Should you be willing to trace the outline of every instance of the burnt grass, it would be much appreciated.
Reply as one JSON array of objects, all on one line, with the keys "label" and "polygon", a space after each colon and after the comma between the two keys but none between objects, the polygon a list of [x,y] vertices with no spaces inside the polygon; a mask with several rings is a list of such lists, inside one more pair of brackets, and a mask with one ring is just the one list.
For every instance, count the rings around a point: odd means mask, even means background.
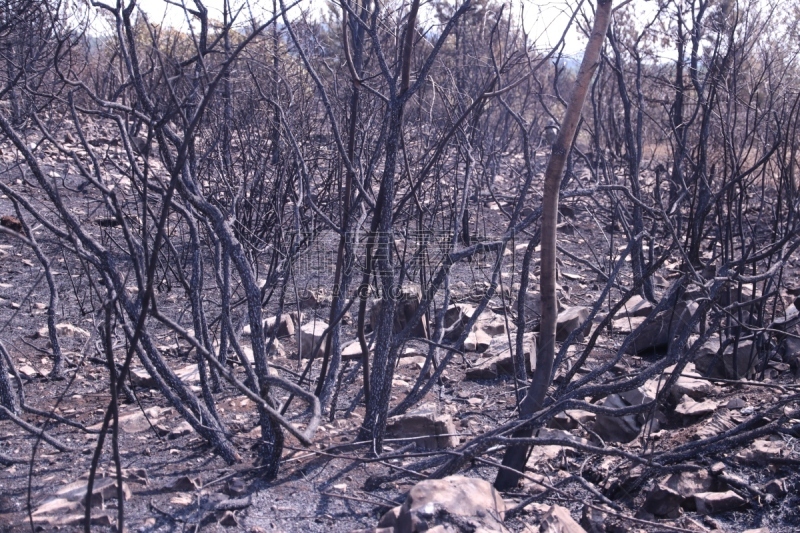
[{"label": "burnt grass", "polygon": [[[342,532],[375,526],[382,513],[400,502],[417,479],[404,471],[422,458],[404,443],[388,441],[383,453],[390,457],[399,449],[405,457],[375,458],[366,445],[353,446],[364,412],[363,403],[353,403],[360,390],[360,372],[354,361],[346,362],[334,420],[325,420],[308,450],[288,435],[278,480],[263,481],[254,448],[260,435],[255,407],[223,380],[217,399],[219,412],[241,455],[241,462],[229,467],[196,433],[169,435],[182,421],[158,391],[131,384],[138,400],[131,404],[121,395],[120,415],[166,408],[152,423],[139,421],[134,433],[121,428],[119,439],[122,468],[140,473],[126,482],[132,494],[124,504],[127,531],[279,531]],[[47,337],[38,333],[46,324],[47,287],[34,254],[10,235],[0,234],[0,334],[17,368],[30,367],[36,374],[22,375],[26,405],[67,418],[90,428],[100,423],[110,400],[108,371],[101,351],[93,346],[84,352],[85,337],[61,335],[62,348],[70,359],[65,379],[51,380],[46,376],[52,366]],[[28,513],[53,496],[61,486],[83,479],[89,470],[98,435],[23,412],[22,418],[70,446],[71,451],[61,452],[25,432],[9,420],[0,421],[0,452],[22,462],[0,468],[0,531],[31,530]],[[747,509],[705,517],[692,512],[661,523],[688,530],[741,531],[759,526],[786,533],[800,528],[797,439],[782,435],[787,454],[784,461],[753,465],[736,459],[736,450],[698,455],[689,462],[706,468],[721,460],[732,474],[753,486],[778,478],[784,479],[788,494],[768,502],[750,495]],[[564,481],[571,475],[582,476],[632,516],[640,509],[653,479],[637,480],[626,461],[564,450],[535,464],[531,472],[550,484],[563,487],[567,495],[544,491],[538,503],[565,505],[579,519],[584,501],[597,500],[584,486]],[[454,357],[442,381],[421,401],[453,416],[462,444],[516,417],[515,382],[508,376],[476,381],[465,380],[466,369],[480,358],[477,353]],[[594,263],[626,246],[625,237],[596,209],[595,200],[583,198],[566,201],[571,217],[562,217],[560,245],[570,253]],[[42,232],[41,245],[52,261],[61,297],[58,320],[91,332],[97,325],[88,310],[97,306],[90,284],[71,253],[62,253]],[[605,283],[585,265],[560,254],[564,304],[593,306]],[[468,302],[491,275],[491,258],[476,257],[453,268],[454,300]],[[505,230],[506,218],[490,195],[478,194],[469,202],[479,235],[488,238]],[[736,397],[757,408],[770,406],[782,393],[774,388],[722,384],[710,397],[721,404]],[[692,439],[692,429],[707,423],[711,416],[688,423],[670,414],[658,434],[645,444],[652,449],[670,449]],[[307,360],[298,361],[296,339],[282,338],[285,357],[275,354],[272,359],[281,375],[295,381]],[[155,334],[172,369],[195,363],[190,347],[171,336]],[[625,334],[604,333],[586,366],[591,368],[613,356]],[[311,267],[297,273],[298,288],[331,287],[332,269]],[[249,498],[249,505],[234,511],[237,525],[227,527],[218,523],[217,503],[230,497]],[[507,291],[517,282],[524,246],[509,253],[501,282]],[[629,375],[650,362],[657,354],[644,357],[626,356],[607,381]],[[174,312],[187,306],[180,288],[160,286],[159,303]],[[420,366],[404,363],[396,369],[397,387],[392,406],[405,396],[400,380],[413,385]],[[538,525],[539,508],[534,505],[506,523],[512,531]],[[104,213],[90,197],[74,188],[69,201],[85,204],[87,225]],[[658,526],[607,518],[608,531],[659,531]],[[504,495],[510,507],[542,489],[527,480],[515,491]],[[505,309],[513,322],[512,297],[500,290],[488,307],[500,313]],[[464,474],[493,481],[496,470],[478,462],[466,466]],[[120,238],[116,228],[94,223],[93,231],[107,242]],[[306,321],[329,318],[325,301],[319,307],[304,310]],[[112,496],[92,512],[115,517],[118,501]],[[793,388],[795,377],[788,371],[769,378],[766,382]],[[295,401],[287,413],[300,424],[307,419],[303,402]],[[355,339],[355,312],[343,326],[343,345]],[[101,472],[114,475],[108,439],[100,463]],[[198,482],[197,490],[175,488],[176,481],[187,476]],[[658,272],[664,281],[674,277],[677,261]],[[644,450],[639,439],[620,448],[633,453]],[[10,201],[0,199],[0,214],[14,214]],[[631,285],[630,268],[618,280],[622,288]],[[17,173],[9,169],[0,179],[15,181]],[[500,461],[502,449],[486,453],[486,457]],[[309,376],[318,376],[320,361],[315,361]],[[92,525],[92,531],[114,530],[112,526]],[[35,197],[39,191],[22,186],[20,190]],[[60,531],[80,531],[83,527],[66,525]],[[611,478],[618,480],[610,489],[603,484]],[[528,239],[522,234],[516,244],[524,245]],[[335,246],[321,238],[319,246]],[[126,348],[120,340],[118,358]],[[788,266],[796,277],[797,263]]]}]

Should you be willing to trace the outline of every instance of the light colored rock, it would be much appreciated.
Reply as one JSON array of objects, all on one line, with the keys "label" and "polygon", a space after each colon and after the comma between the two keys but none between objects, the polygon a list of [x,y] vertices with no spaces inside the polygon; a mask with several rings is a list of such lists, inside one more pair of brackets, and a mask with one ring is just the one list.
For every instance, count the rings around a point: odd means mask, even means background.
[{"label": "light colored rock", "polygon": [[729,410],[720,408],[716,411],[710,419],[704,420],[702,424],[697,424],[692,427],[694,433],[692,438],[700,440],[713,437],[731,429],[736,425],[732,419]]},{"label": "light colored rock", "polygon": [[190,424],[186,421],[182,421],[179,425],[175,427],[170,431],[168,435],[168,439],[172,440],[191,434],[194,430]]},{"label": "light colored rock", "polygon": [[451,448],[459,445],[459,439],[454,422],[449,414],[436,414],[432,412],[424,412],[418,411],[415,413],[411,413],[390,419],[387,425],[387,434],[394,438],[400,439],[404,438],[413,439],[418,448],[433,450]]},{"label": "light colored rock", "polygon": [[[696,371],[694,363],[688,363],[677,380],[670,391],[671,398],[676,401],[679,400],[682,395],[686,395],[695,400],[702,400],[715,392],[718,388],[706,379],[702,379],[700,374]],[[672,370],[674,367],[666,369],[664,373],[667,376]]]},{"label": "light colored rock", "polygon": [[25,364],[18,367],[18,373],[25,378],[32,379],[38,376],[39,374],[31,365]]},{"label": "light colored rock", "polygon": [[[567,308],[558,315],[556,329],[556,341],[564,341],[572,332],[576,330],[585,322],[590,312],[589,308],[576,306]],[[586,331],[586,329],[578,334],[577,340],[581,342]]]},{"label": "light colored rock", "polygon": [[[300,334],[299,347],[302,358],[322,357],[325,349],[325,337],[324,333],[328,326],[326,322],[318,320],[307,323],[300,328]],[[312,351],[317,348],[316,352],[312,354]]]},{"label": "light colored rock", "polygon": [[707,415],[715,412],[718,407],[717,403],[710,400],[706,400],[701,402],[697,402],[688,396],[684,395],[675,409],[675,413],[687,417],[698,417]]},{"label": "light colored rock", "polygon": [[[438,531],[474,531],[506,533],[508,531],[503,524],[503,517],[506,507],[504,501],[498,492],[485,480],[460,476],[451,476],[441,479],[431,479],[420,482],[411,489],[398,514],[394,529],[395,533],[416,533]],[[453,527],[457,523],[461,527]]]},{"label": "light colored rock", "polygon": [[663,480],[660,485],[675,491],[682,497],[682,505],[690,510],[694,510],[694,494],[711,491],[713,480],[706,469],[692,472],[679,472],[672,474]]},{"label": "light colored rock", "polygon": [[579,523],[574,520],[567,509],[557,505],[553,505],[544,515],[541,520],[539,531],[541,533],[587,533]]},{"label": "light colored rock", "polygon": [[492,341],[492,337],[480,329],[471,331],[464,342],[464,350],[470,352],[485,352],[490,346]]},{"label": "light colored rock", "polygon": [[341,354],[343,359],[362,359],[362,351],[360,342],[357,340],[348,344],[342,348]]},{"label": "light colored rock", "polygon": [[[87,339],[91,336],[89,332],[84,329],[68,323],[60,323],[56,325],[56,331],[57,335],[67,337],[82,337]],[[49,335],[48,327],[43,327],[38,330],[37,335],[40,337],[48,337]]]},{"label": "light colored rock", "polygon": [[627,353],[632,354],[661,349],[669,345],[671,341],[683,331],[698,308],[698,304],[694,302],[678,302],[674,308],[662,311],[655,317],[653,321],[637,332],[626,350]]},{"label": "light colored rock", "polygon": [[695,503],[698,514],[708,515],[735,510],[746,505],[747,501],[732,491],[724,492],[708,492],[695,494]]},{"label": "light colored rock", "polygon": [[567,431],[580,428],[583,425],[588,425],[594,422],[596,418],[596,414],[590,411],[578,410],[567,410],[553,417],[548,425],[550,427],[557,429],[567,430]]},{"label": "light colored rock", "polygon": [[[131,434],[135,434],[143,432],[149,429],[151,424],[155,425],[160,422],[165,413],[170,409],[163,409],[157,406],[153,406],[144,410],[138,409],[128,412],[125,411],[121,412],[118,418],[120,428],[124,433]],[[96,431],[102,429],[102,421],[89,427],[90,430]]]},{"label": "light colored rock", "polygon": [[638,295],[634,295],[625,303],[621,310],[617,313],[616,317],[647,317],[652,311],[654,307],[653,307],[652,303]]},{"label": "light colored rock", "polygon": [[615,333],[627,334],[632,332],[643,323],[646,318],[634,316],[635,317],[624,317],[612,320],[612,331]]},{"label": "light colored rock", "polygon": [[736,454],[736,458],[742,461],[761,463],[767,463],[771,460],[784,458],[788,456],[788,450],[783,442],[759,439],[754,441],[748,448],[740,451]]},{"label": "light colored rock", "polygon": [[[154,389],[157,387],[157,383],[144,368],[135,368],[130,371],[131,380],[135,386],[145,388]],[[196,364],[192,364],[180,368],[173,371],[176,377],[185,384],[190,385],[199,383],[200,379],[198,368]]]},{"label": "light colored rock", "polygon": [[[506,319],[502,316],[490,312],[487,316],[482,315],[476,324],[474,329],[482,331],[485,334],[490,337],[494,337],[504,335],[507,333],[506,326]],[[509,327],[512,332],[515,328],[513,323],[509,320]]]}]

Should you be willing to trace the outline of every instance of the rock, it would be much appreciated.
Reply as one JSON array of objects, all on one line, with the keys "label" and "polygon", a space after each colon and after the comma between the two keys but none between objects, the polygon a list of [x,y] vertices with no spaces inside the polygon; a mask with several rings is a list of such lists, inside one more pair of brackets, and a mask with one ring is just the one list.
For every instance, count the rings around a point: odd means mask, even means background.
[{"label": "rock", "polygon": [[677,303],[674,308],[665,310],[657,314],[653,321],[633,335],[632,341],[626,349],[626,353],[633,354],[660,349],[668,346],[671,341],[683,331],[698,308],[698,304],[694,302],[682,302]]},{"label": "rock", "polygon": [[648,492],[644,505],[644,510],[655,516],[665,518],[676,518],[680,516],[681,512],[681,504],[683,499],[677,491],[659,484],[653,489]]},{"label": "rock", "polygon": [[33,379],[40,374],[31,366],[26,364],[21,366],[17,369],[19,373],[23,377],[29,379]]},{"label": "rock", "polygon": [[[295,313],[285,313],[281,315],[281,320],[278,322],[277,337],[289,337],[294,336],[296,324],[297,314]],[[267,317],[263,322],[265,336],[270,336],[277,320],[277,316]],[[247,336],[251,335],[251,328],[249,324],[244,326],[242,334]]]},{"label": "rock", "polygon": [[[598,413],[593,427],[594,431],[606,442],[619,442],[626,443],[635,439],[639,434],[642,424],[639,423],[635,415],[612,416]],[[628,407],[628,405],[619,395],[611,394],[602,400],[600,405],[614,409]]]},{"label": "rock", "polygon": [[238,521],[236,517],[232,511],[224,511],[218,521],[219,524],[225,527],[236,527],[239,525]]},{"label": "rock", "polygon": [[725,492],[707,492],[695,494],[695,505],[699,514],[707,515],[730,511],[742,507],[748,503],[744,499],[734,492],[729,490]]},{"label": "rock", "polygon": [[703,424],[699,424],[693,427],[694,431],[693,439],[704,439],[713,437],[733,428],[737,424],[731,419],[730,410],[719,408],[710,419],[704,420]]},{"label": "rock", "polygon": [[[326,322],[319,320],[315,320],[300,327],[300,334],[299,347],[302,358],[322,357],[325,350],[325,337],[324,333],[328,326]],[[312,351],[317,348],[316,352],[312,354]]]},{"label": "rock", "polygon": [[481,329],[471,331],[464,342],[464,350],[470,352],[485,352],[490,347],[492,340],[491,336],[490,336]]},{"label": "rock", "polygon": [[[585,322],[588,317],[590,312],[589,308],[576,306],[577,307],[569,307],[559,314],[557,318],[556,333],[556,341],[564,341],[572,332],[576,330]],[[588,325],[587,328],[578,334],[577,340],[582,341],[585,333],[588,331]]]},{"label": "rock", "polygon": [[[678,401],[682,395],[688,396],[695,400],[702,400],[717,391],[717,387],[707,380],[701,379],[701,375],[697,372],[694,363],[688,363],[670,391],[670,395],[674,401]],[[672,369],[666,369],[665,374],[672,371]],[[696,378],[690,376],[697,376]]]},{"label": "rock", "polygon": [[[576,456],[576,450],[569,446],[563,446],[556,444],[549,445],[538,445],[533,448],[527,464],[529,469],[534,470],[544,464],[549,464],[563,454],[567,456]],[[566,431],[557,429],[545,428],[540,428],[536,433],[536,437],[540,439],[551,439],[585,445],[590,445],[589,441],[583,438],[578,437]]]},{"label": "rock", "polygon": [[390,419],[387,428],[387,434],[395,438],[405,438],[412,439],[418,437],[427,437],[419,439],[411,441],[416,443],[418,448],[433,450],[451,448],[459,445],[459,439],[454,422],[449,414],[436,414],[432,412],[418,412],[415,414],[411,413]]},{"label": "rock", "polygon": [[202,486],[202,482],[199,477],[181,476],[174,481],[171,486],[173,490],[184,492],[191,492],[200,489]]},{"label": "rock", "polygon": [[607,517],[607,514],[597,509],[584,504],[580,524],[587,533],[606,533],[606,528],[605,521]]},{"label": "rock", "polygon": [[[474,330],[477,331],[481,331],[490,338],[507,334],[505,318],[489,311],[489,316],[484,317],[483,314],[476,324]],[[513,322],[509,320],[509,326],[512,331],[515,329]]]},{"label": "rock", "polygon": [[244,509],[250,506],[252,502],[250,497],[244,497],[242,498],[232,498],[220,500],[215,506],[216,511],[232,511]]},{"label": "rock", "polygon": [[[156,379],[152,378],[145,368],[136,368],[131,370],[130,376],[134,386],[143,388],[154,389],[158,387]],[[196,364],[192,364],[180,368],[173,371],[176,377],[188,385],[199,383],[200,379],[198,368]]]},{"label": "rock", "polygon": [[[528,323],[533,320],[538,321],[541,317],[541,294],[537,291],[528,291],[525,298],[525,318]],[[564,307],[561,302],[561,301],[557,299],[558,312],[564,311]]]},{"label": "rock", "polygon": [[558,414],[551,419],[548,426],[556,429],[560,429],[568,431],[580,428],[583,425],[591,425],[596,419],[596,414],[590,411],[578,410],[567,410]]},{"label": "rock", "polygon": [[504,501],[498,492],[485,480],[455,475],[441,479],[431,479],[420,482],[411,489],[398,514],[394,529],[395,533],[409,533],[441,531],[471,531],[500,532],[504,533],[508,531],[503,524],[503,516],[506,508]]},{"label": "rock", "polygon": [[330,300],[326,293],[324,287],[320,287],[316,290],[303,289],[299,294],[298,306],[301,310],[308,309],[315,309],[319,307]]},{"label": "rock", "polygon": [[671,489],[680,495],[681,499],[681,505],[688,510],[695,510],[694,503],[694,495],[696,494],[710,491],[713,483],[713,479],[705,469],[692,472],[679,472],[672,474],[660,483],[661,486]]},{"label": "rock", "polygon": [[656,379],[646,381],[645,384],[637,388],[621,392],[618,395],[630,405],[640,405],[652,402],[656,399],[659,387],[659,381]]},{"label": "rock", "polygon": [[362,359],[362,351],[360,343],[357,339],[344,347],[343,346],[341,355],[344,360],[353,359]]},{"label": "rock", "polygon": [[612,321],[612,332],[616,333],[625,334],[631,333],[645,321],[646,317],[621,317],[623,318],[616,319]]},{"label": "rock", "polygon": [[377,525],[377,528],[390,528],[394,529],[397,523],[401,510],[402,506],[396,506],[388,511],[382,516]]},{"label": "rock", "polygon": [[739,460],[747,462],[753,462],[762,464],[766,464],[773,459],[781,459],[787,457],[787,451],[783,442],[779,441],[772,441],[759,439],[754,441],[748,448],[738,452],[735,457]]},{"label": "rock", "polygon": [[687,417],[701,417],[715,412],[718,406],[716,402],[710,400],[706,400],[702,402],[697,402],[688,396],[684,395],[675,409],[675,413]]},{"label": "rock", "polygon": [[734,354],[734,345],[727,346],[720,357],[719,350],[720,342],[716,340],[712,342],[707,342],[701,349],[695,359],[695,367],[704,375],[711,378],[738,379],[751,375],[759,359],[756,348],[751,340],[739,342]]},{"label": "rock", "polygon": [[653,308],[652,303],[638,295],[634,295],[625,303],[622,309],[618,312],[616,316],[621,317],[647,317],[652,312]]},{"label": "rock", "polygon": [[[393,333],[398,333],[406,327],[417,311],[422,299],[422,291],[418,285],[409,285],[401,289],[400,293],[397,297],[395,305],[395,313],[393,323]],[[427,338],[427,328],[423,314],[411,329],[411,337],[418,337]],[[376,300],[373,304],[370,316],[370,325],[374,331],[378,325],[376,321],[383,305],[383,300]]]},{"label": "rock", "polygon": [[[511,351],[507,339],[498,337],[493,340],[489,348],[484,354],[484,358],[480,359],[473,367],[466,369],[466,379],[473,380],[494,379],[501,375],[514,375],[514,364],[511,357]],[[523,357],[527,372],[531,372],[535,364],[536,349],[535,344],[535,338],[533,333],[525,333],[523,342],[524,352]],[[516,347],[516,340],[512,338],[512,343]]]},{"label": "rock", "polygon": [[781,479],[773,479],[764,485],[763,490],[766,493],[776,498],[780,498],[784,496],[788,493],[787,486],[785,480]]},{"label": "rock", "polygon": [[542,517],[539,530],[540,533],[586,533],[583,527],[574,520],[567,509],[557,505],[553,505]]},{"label": "rock", "polygon": [[190,434],[195,430],[192,427],[187,421],[183,421],[169,432],[168,437],[169,440],[173,440]]},{"label": "rock", "polygon": [[471,318],[475,311],[474,307],[468,304],[457,303],[450,306],[444,315],[443,325],[445,329],[444,335],[444,339],[451,341],[456,340],[462,333],[466,325]]},{"label": "rock", "polygon": [[235,477],[228,480],[226,486],[226,491],[229,496],[235,497],[240,496],[246,492],[247,487],[243,479],[238,477]]}]

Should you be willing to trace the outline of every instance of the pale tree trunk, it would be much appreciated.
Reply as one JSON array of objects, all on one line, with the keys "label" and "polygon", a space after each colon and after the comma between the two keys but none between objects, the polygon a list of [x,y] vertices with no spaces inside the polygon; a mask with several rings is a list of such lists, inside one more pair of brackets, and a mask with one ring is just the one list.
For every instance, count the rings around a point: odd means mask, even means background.
[{"label": "pale tree trunk", "polygon": [[[537,352],[536,367],[531,384],[520,406],[520,418],[529,418],[542,407],[551,381],[554,357],[557,311],[556,288],[556,233],[559,191],[567,156],[573,142],[591,80],[598,64],[601,50],[610,21],[612,0],[598,0],[593,27],[577,77],[574,89],[567,107],[560,131],[553,145],[545,176],[541,225],[541,275],[540,279],[542,312],[539,348]],[[529,448],[526,444],[508,447],[504,456],[503,465],[520,472],[524,470]],[[500,469],[494,485],[499,490],[506,490],[517,486],[521,475],[511,470]],[[529,438],[532,433],[532,428],[523,426],[512,435],[516,438]]]}]

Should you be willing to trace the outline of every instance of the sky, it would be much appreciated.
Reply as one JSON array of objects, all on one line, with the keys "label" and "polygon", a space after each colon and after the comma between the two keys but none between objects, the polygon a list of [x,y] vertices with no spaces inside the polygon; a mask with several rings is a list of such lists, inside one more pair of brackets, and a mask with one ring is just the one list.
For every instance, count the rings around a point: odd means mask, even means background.
[{"label": "sky", "polygon": [[[574,7],[578,4],[578,0],[508,0],[508,4],[512,13],[518,16],[522,14],[526,30],[539,47],[546,48],[558,41],[564,30]],[[147,15],[151,22],[163,22],[172,26],[185,27],[186,17],[181,8],[161,0],[139,0],[138,5]],[[244,7],[246,13],[250,11],[263,20],[271,15],[272,0],[230,0],[235,10],[239,6]],[[576,54],[582,51],[583,42],[576,30],[572,30],[566,42],[566,54]],[[318,12],[328,9],[326,0],[300,0],[298,6]],[[222,0],[205,0],[204,4],[213,18],[222,20]],[[193,0],[188,0],[187,7],[194,7]],[[179,4],[183,0],[169,0]],[[283,0],[288,4],[294,0]]]}]

